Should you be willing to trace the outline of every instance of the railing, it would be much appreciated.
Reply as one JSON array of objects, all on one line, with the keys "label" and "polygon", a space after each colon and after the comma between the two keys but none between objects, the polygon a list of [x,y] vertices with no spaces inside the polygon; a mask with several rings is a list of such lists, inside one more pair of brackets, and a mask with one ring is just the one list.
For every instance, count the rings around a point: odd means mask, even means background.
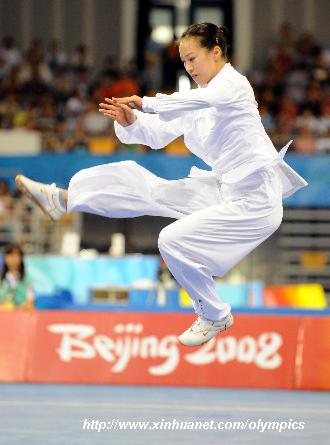
[{"label": "railing", "polygon": [[330,209],[310,209],[286,209],[284,212],[284,219],[279,231],[278,244],[280,251],[279,257],[280,269],[280,280],[286,283],[317,282],[322,284],[327,292],[328,298],[330,297],[330,241],[329,237],[330,231]]},{"label": "railing", "polygon": [[48,252],[57,253],[61,252],[63,236],[67,231],[81,233],[81,215],[77,213],[69,215],[65,215],[58,223],[54,224],[34,205],[25,197],[19,198],[12,198],[6,202],[6,209],[3,205],[2,212],[0,212],[0,244],[4,244],[14,242],[19,243],[23,246],[25,253],[44,253]]}]

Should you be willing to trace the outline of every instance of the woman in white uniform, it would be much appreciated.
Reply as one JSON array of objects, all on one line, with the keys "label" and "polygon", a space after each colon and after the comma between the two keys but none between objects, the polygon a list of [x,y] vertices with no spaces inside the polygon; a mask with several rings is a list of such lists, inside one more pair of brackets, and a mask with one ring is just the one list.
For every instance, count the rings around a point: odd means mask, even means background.
[{"label": "woman in white uniform", "polygon": [[141,98],[137,96],[118,99],[107,99],[100,106],[100,111],[115,121],[115,132],[122,143],[141,143],[158,150],[183,134],[188,149],[211,167],[212,171],[199,170],[194,166],[186,179],[170,181],[158,177],[134,162],[128,161],[97,166],[78,172],[71,180],[67,191],[19,176],[16,181],[20,189],[26,192],[53,219],[57,219],[65,213],[77,210],[110,217],[131,217],[145,215],[172,217],[178,220],[161,230],[159,237],[159,251],[176,280],[190,294],[197,317],[193,325],[178,337],[180,342],[188,346],[201,345],[234,324],[230,306],[219,298],[216,292],[213,276],[222,276],[279,228],[283,216],[282,196],[287,196],[308,184],[282,160],[289,144],[278,154],[262,125],[252,88],[247,79],[233,68],[227,59],[227,29],[208,23],[203,23],[190,26],[182,35],[179,45],[180,56],[187,71],[199,88],[182,93]]}]

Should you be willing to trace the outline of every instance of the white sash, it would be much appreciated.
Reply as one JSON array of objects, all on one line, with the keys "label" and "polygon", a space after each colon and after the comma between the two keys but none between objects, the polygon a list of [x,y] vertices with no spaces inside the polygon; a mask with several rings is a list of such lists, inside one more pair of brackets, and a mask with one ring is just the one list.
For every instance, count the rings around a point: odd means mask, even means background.
[{"label": "white sash", "polygon": [[257,171],[264,170],[273,167],[275,167],[279,174],[282,184],[282,196],[285,198],[291,195],[301,188],[307,186],[308,184],[301,176],[284,161],[284,157],[293,140],[290,140],[280,151],[274,160],[266,164],[260,166],[260,162],[252,162],[248,164],[242,165],[223,174],[218,168],[213,168],[212,171],[203,170],[193,166],[190,171],[189,177],[208,178],[215,176],[221,183],[230,184],[236,184]]}]

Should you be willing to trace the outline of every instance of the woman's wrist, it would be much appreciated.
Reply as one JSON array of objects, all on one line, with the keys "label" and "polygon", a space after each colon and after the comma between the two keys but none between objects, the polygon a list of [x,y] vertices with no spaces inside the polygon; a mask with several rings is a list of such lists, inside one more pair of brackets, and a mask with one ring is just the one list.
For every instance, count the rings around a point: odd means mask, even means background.
[{"label": "woman's wrist", "polygon": [[156,99],[157,98],[153,97],[144,96],[142,99],[142,110],[145,112],[155,112]]}]

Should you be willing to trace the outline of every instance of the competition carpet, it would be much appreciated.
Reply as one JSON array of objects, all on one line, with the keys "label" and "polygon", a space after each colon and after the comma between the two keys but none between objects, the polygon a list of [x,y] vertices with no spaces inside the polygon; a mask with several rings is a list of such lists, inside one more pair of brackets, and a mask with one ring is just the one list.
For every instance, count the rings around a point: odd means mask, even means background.
[{"label": "competition carpet", "polygon": [[66,445],[131,444],[169,444],[167,443],[194,445],[201,444],[265,444],[269,445],[288,444],[324,445],[329,443],[330,392],[284,391],[178,388],[121,386],[17,384],[0,384],[0,413],[1,443],[8,445],[16,445],[62,444]]}]

